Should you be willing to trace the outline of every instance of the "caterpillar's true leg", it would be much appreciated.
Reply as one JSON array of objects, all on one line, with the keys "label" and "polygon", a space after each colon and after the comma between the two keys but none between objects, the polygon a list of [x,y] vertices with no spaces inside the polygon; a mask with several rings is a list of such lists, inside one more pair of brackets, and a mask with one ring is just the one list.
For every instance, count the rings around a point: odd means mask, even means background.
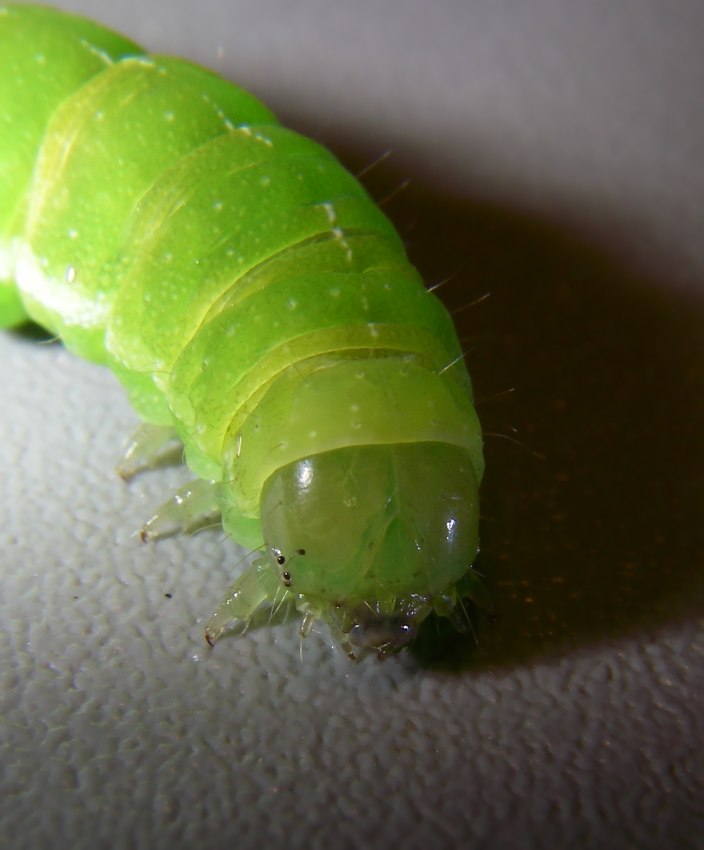
[{"label": "caterpillar's true leg", "polygon": [[354,661],[358,660],[360,656],[358,652],[359,647],[355,647],[350,638],[350,633],[342,631],[339,620],[335,612],[331,610],[327,612],[323,612],[323,618],[329,626],[331,635],[337,646],[347,655],[349,659]]},{"label": "caterpillar's true leg", "polygon": [[433,606],[435,613],[448,618],[453,627],[460,633],[471,632],[475,642],[479,643],[470,614],[463,601],[469,600],[478,608],[486,612],[489,616],[493,616],[493,605],[490,594],[480,574],[470,567],[467,573],[456,583],[454,595],[435,599]]},{"label": "caterpillar's true leg", "polygon": [[239,625],[245,630],[249,624],[255,612],[266,602],[273,603],[281,586],[279,575],[270,562],[264,559],[256,559],[235,582],[230,588],[225,598],[208,622],[205,632],[206,641],[212,646],[227,629]]},{"label": "caterpillar's true leg", "polygon": [[218,491],[218,484],[207,480],[197,479],[180,489],[166,502],[160,506],[154,515],[145,524],[140,531],[140,536],[144,542],[155,540],[181,533],[194,533],[206,526],[219,522],[220,511],[217,499]]},{"label": "caterpillar's true leg", "polygon": [[159,426],[146,423],[142,423],[131,436],[116,470],[126,482],[142,471],[181,464],[183,460],[183,445],[174,428],[167,426]]},{"label": "caterpillar's true leg", "polygon": [[493,615],[494,605],[492,597],[488,587],[480,573],[472,567],[466,573],[456,584],[456,592],[458,599],[470,599],[476,607],[486,612],[490,615]]}]

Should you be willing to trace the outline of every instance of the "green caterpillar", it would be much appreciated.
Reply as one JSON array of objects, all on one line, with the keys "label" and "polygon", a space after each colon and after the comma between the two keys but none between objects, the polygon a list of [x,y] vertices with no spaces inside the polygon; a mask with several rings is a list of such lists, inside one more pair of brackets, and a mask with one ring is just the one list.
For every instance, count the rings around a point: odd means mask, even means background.
[{"label": "green caterpillar", "polygon": [[406,646],[430,611],[453,617],[461,595],[471,593],[478,542],[478,489],[483,471],[482,439],[462,352],[450,317],[408,262],[398,234],[355,179],[320,145],[280,126],[270,111],[247,92],[184,60],[147,54],[129,40],[84,19],[44,7],[0,5],[0,219],[0,327],[32,319],[62,338],[67,349],[106,366],[119,378],[146,427],[133,444],[133,468],[148,467],[176,431],[188,465],[200,481],[165,505],[146,530],[156,536],[169,524],[184,525],[217,507],[225,531],[241,544],[262,551],[230,589],[205,631],[210,644],[232,625],[246,626],[259,613],[285,601],[297,607],[304,636],[318,618],[327,622],[338,644],[352,657],[365,648],[384,654]]}]

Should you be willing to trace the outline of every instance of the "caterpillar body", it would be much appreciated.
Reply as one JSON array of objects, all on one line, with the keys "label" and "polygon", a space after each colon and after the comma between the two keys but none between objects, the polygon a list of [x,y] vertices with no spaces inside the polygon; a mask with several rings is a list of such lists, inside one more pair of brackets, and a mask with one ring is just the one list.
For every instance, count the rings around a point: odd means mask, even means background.
[{"label": "caterpillar body", "polygon": [[67,348],[114,371],[148,428],[137,441],[137,454],[146,464],[175,429],[189,467],[200,480],[185,497],[189,517],[216,505],[226,533],[261,554],[236,580],[206,629],[211,644],[231,625],[246,625],[261,611],[288,600],[302,614],[301,633],[306,635],[316,619],[327,621],[338,644],[351,656],[367,648],[383,654],[406,646],[430,611],[451,617],[462,594],[472,589],[471,565],[478,548],[478,489],[483,471],[482,439],[469,377],[451,319],[411,266],[395,229],[358,183],[325,148],[281,126],[269,110],[244,90],[185,60],[148,54],[129,40],[83,18],[47,8],[9,4],[0,10],[0,160],[0,326],[9,327],[30,318],[61,337]]}]

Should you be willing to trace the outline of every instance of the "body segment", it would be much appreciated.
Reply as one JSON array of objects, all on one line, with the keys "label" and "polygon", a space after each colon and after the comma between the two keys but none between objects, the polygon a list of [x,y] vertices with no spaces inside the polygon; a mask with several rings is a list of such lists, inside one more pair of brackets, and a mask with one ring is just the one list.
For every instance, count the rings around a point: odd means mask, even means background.
[{"label": "body segment", "polygon": [[[356,644],[390,651],[409,641],[428,612],[449,613],[478,548],[478,488],[483,470],[481,434],[472,401],[471,385],[450,318],[409,263],[394,228],[356,180],[323,147],[280,126],[269,110],[246,92],[183,60],[148,56],[130,42],[76,18],[48,9],[0,6],[0,73],[38,94],[41,105],[27,120],[15,94],[0,93],[0,128],[23,138],[17,147],[0,140],[0,325],[11,325],[28,316],[61,336],[70,350],[112,368],[145,422],[175,428],[194,474],[210,482],[228,534],[263,553],[233,587],[207,630],[211,642],[233,621],[248,622],[258,608],[290,598],[304,616],[302,632],[323,617],[349,653]],[[32,52],[33,32],[45,32],[47,70]],[[66,32],[74,47],[61,58],[57,47]]]}]

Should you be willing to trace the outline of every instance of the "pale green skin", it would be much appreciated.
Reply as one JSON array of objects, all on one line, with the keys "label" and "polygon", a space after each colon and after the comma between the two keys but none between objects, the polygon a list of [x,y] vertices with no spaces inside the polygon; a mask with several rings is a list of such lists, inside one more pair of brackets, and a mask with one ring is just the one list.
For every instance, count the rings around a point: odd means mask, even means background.
[{"label": "pale green skin", "polygon": [[211,643],[232,622],[249,623],[256,610],[290,597],[304,616],[303,633],[321,616],[350,655],[358,645],[388,651],[407,643],[430,610],[450,613],[478,548],[478,487],[483,471],[482,442],[469,379],[451,320],[408,262],[398,235],[358,182],[322,146],[283,128],[256,98],[205,70],[175,58],[145,56],[133,43],[83,19],[40,7],[0,6],[0,79],[13,81],[0,89],[0,326],[15,325],[29,317],[61,337],[67,347],[87,359],[108,365],[125,387],[138,414],[149,423],[174,426],[184,444],[187,463],[198,476],[213,482],[225,530],[242,544],[265,552],[236,582],[207,629]]}]

